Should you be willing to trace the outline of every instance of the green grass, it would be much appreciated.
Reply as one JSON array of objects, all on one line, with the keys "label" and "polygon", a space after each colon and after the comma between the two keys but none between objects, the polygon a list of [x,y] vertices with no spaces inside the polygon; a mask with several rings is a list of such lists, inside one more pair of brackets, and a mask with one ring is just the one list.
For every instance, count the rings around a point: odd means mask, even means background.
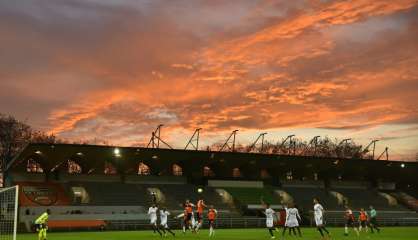
[{"label": "green grass", "polygon": [[[112,232],[78,232],[56,233],[48,233],[48,240],[73,240],[77,239],[84,240],[122,240],[153,239],[161,239],[159,236],[155,235],[150,231],[136,231]],[[383,228],[381,234],[362,233],[358,239],[351,231],[351,236],[343,237],[343,228],[330,228],[332,235],[332,239],[337,240],[360,240],[364,239],[367,240],[371,239],[382,240],[414,240],[418,239],[418,227],[399,227],[395,228]],[[216,232],[216,236],[211,239],[222,240],[251,240],[270,239],[269,235],[266,229],[218,229]],[[198,234],[191,234],[189,231],[185,236],[179,230],[175,231],[177,235],[175,239],[205,239],[209,239],[207,230],[203,230]],[[319,233],[312,228],[303,228],[303,238],[290,237],[286,237],[286,239],[320,240]],[[37,236],[34,234],[18,234],[18,240],[36,240]],[[280,234],[276,232],[276,239],[282,239]],[[165,239],[174,239],[174,238],[170,236]]]}]

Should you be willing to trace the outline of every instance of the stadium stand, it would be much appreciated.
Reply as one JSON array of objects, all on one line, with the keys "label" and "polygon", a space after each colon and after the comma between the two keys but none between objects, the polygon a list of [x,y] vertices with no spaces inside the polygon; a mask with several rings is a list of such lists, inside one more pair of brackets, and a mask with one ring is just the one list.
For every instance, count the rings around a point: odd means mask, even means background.
[{"label": "stadium stand", "polygon": [[336,210],[342,208],[338,204],[337,199],[330,194],[325,188],[323,182],[313,181],[309,182],[297,181],[290,182],[283,182],[282,187],[283,191],[287,192],[293,198],[294,202],[297,206],[303,210],[308,210],[312,209],[313,203],[313,197],[319,198],[321,202],[327,209],[331,209]]},{"label": "stadium stand", "polygon": [[234,188],[228,187],[226,188],[222,188],[226,191],[234,197],[234,198],[239,204],[244,205],[256,204],[260,204],[260,199],[263,198],[265,202],[278,205],[281,204],[280,199],[276,196],[273,194],[273,190],[271,187],[259,188]]},{"label": "stadium stand", "polygon": [[132,184],[118,183],[110,182],[105,184],[98,182],[73,182],[68,184],[68,186],[73,187],[81,187],[85,189],[90,197],[90,201],[87,205],[106,206],[136,206],[134,205],[146,206],[150,204],[150,196],[144,187],[139,185]]},{"label": "stadium stand", "polygon": [[[417,179],[413,174],[418,165],[411,164],[406,168],[400,168],[398,162],[387,166],[387,162],[362,160],[364,171],[354,173],[351,179],[337,179],[335,171],[345,169],[345,165],[337,166],[334,159],[321,159],[314,157],[298,158],[294,156],[282,156],[265,154],[199,151],[140,148],[123,148],[118,159],[120,172],[105,175],[104,159],[114,159],[113,153],[114,147],[60,144],[52,146],[39,144],[31,144],[13,162],[7,181],[22,186],[21,191],[19,218],[27,231],[35,218],[47,208],[52,210],[51,221],[56,230],[66,226],[70,228],[102,228],[126,230],[135,229],[144,229],[149,223],[146,212],[153,200],[152,192],[160,206],[166,207],[175,214],[182,212],[181,203],[188,199],[195,203],[201,198],[205,199],[206,204],[214,204],[221,214],[217,226],[228,227],[258,227],[265,226],[265,217],[260,213],[261,207],[260,198],[274,206],[276,210],[283,212],[283,205],[293,202],[299,207],[305,220],[302,224],[311,224],[312,198],[318,196],[327,211],[326,217],[329,225],[340,225],[344,222],[343,213],[344,202],[348,202],[357,216],[359,208],[368,208],[371,204],[377,209],[379,222],[385,225],[411,225],[418,224],[418,215],[412,206],[416,201],[416,192],[403,191],[396,188],[398,182],[415,183]],[[56,165],[77,153],[82,153],[84,162],[78,162],[84,170],[80,173],[68,174],[63,167],[57,172],[52,171]],[[25,163],[28,158],[39,159],[45,172],[41,173],[27,173]],[[306,167],[312,163],[323,174],[318,181],[307,181],[303,176],[312,176],[312,167]],[[376,171],[389,182],[376,184],[378,181],[363,181],[367,175]],[[271,179],[265,179],[248,173],[266,168],[270,168]],[[140,162],[146,164],[151,170],[144,175],[134,174]],[[172,169],[173,163],[183,167],[180,176],[174,176]],[[242,176],[235,178],[231,174],[236,167],[242,168]],[[210,166],[214,176],[205,176],[203,170],[205,166]],[[284,169],[294,169],[294,178],[288,178]],[[172,226],[179,227],[180,220],[171,219]]]}]

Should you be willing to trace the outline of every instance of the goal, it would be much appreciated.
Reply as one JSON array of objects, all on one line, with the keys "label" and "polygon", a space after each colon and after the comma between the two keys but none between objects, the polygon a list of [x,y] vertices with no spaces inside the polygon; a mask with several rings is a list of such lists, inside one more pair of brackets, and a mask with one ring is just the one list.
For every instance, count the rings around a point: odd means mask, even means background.
[{"label": "goal", "polygon": [[17,227],[18,207],[18,195],[19,189],[18,185],[13,187],[5,188],[0,188],[0,240],[16,240]]}]

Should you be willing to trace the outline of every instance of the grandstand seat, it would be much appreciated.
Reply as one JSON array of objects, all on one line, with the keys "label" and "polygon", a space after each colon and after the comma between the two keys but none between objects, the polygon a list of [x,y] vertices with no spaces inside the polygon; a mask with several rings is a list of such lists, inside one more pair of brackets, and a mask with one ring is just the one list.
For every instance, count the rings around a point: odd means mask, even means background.
[{"label": "grandstand seat", "polygon": [[68,184],[68,186],[73,187],[83,187],[87,192],[90,198],[90,201],[88,205],[105,206],[145,206],[149,205],[150,201],[150,197],[147,191],[142,186],[133,184],[116,183],[112,182],[104,184],[99,182],[73,182]]},{"label": "grandstand seat", "polygon": [[283,190],[289,194],[293,197],[294,202],[300,210],[308,211],[313,208],[313,197],[319,198],[325,209],[331,209],[335,210],[340,208],[336,199],[337,198],[332,197],[326,189],[318,187],[283,187]]},{"label": "grandstand seat", "polygon": [[260,199],[263,198],[265,202],[278,205],[281,204],[280,198],[274,195],[273,192],[274,189],[272,187],[256,188],[241,188],[225,187],[227,188],[222,188],[225,190],[234,197],[234,198],[239,204],[243,205],[256,204],[260,204]]}]

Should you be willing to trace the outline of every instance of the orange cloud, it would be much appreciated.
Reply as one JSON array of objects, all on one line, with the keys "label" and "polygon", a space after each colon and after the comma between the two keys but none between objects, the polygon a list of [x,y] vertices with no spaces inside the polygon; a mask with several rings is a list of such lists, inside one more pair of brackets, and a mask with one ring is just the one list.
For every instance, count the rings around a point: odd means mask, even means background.
[{"label": "orange cloud", "polygon": [[[354,1],[296,1],[288,2],[243,0],[238,3],[212,3],[197,1],[187,5],[166,3],[162,6],[117,3],[113,6],[99,2],[81,7],[56,4],[47,12],[27,14],[25,6],[17,4],[18,9],[0,2],[0,15],[5,21],[0,22],[0,31],[9,33],[0,42],[4,49],[0,58],[0,87],[0,108],[26,119],[27,109],[34,109],[36,127],[44,123],[50,131],[71,139],[101,137],[116,143],[131,144],[145,141],[152,130],[158,123],[167,123],[164,132],[169,139],[177,139],[174,135],[200,125],[211,135],[224,134],[233,128],[248,130],[302,128],[352,129],[367,134],[373,126],[396,124],[414,124],[418,122],[418,111],[415,101],[417,97],[417,44],[418,33],[416,26],[417,2],[411,0],[389,1],[358,0]],[[70,17],[56,19],[53,13],[63,13]],[[392,23],[391,29],[386,26],[387,22]],[[80,19],[70,18],[76,14]],[[217,21],[203,21],[210,18]],[[33,89],[47,89],[41,92]],[[231,17],[231,9],[236,10]]]}]

